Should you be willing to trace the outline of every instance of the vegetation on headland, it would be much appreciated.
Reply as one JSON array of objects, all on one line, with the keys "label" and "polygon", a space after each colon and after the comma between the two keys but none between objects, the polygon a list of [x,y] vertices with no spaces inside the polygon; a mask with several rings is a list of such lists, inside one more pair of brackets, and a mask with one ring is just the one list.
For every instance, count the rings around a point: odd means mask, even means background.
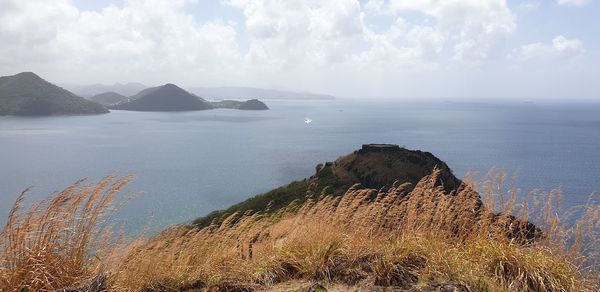
[{"label": "vegetation on headland", "polygon": [[110,109],[136,111],[186,111],[205,110],[214,108],[211,104],[173,84],[169,83],[161,86],[145,89],[133,96],[119,103],[110,106]]},{"label": "vegetation on headland", "polygon": [[307,179],[296,181],[234,205],[224,210],[215,211],[205,216],[194,220],[193,225],[197,227],[205,227],[213,221],[220,222],[225,218],[234,213],[243,214],[247,212],[265,212],[269,213],[282,208],[303,203],[307,198],[307,192],[314,194],[323,194],[335,196],[343,195],[347,189],[357,183],[367,187],[378,189],[382,187],[393,185],[396,181],[412,183],[414,185],[423,177],[429,174],[437,167],[441,172],[441,179],[445,181],[446,190],[450,192],[457,189],[460,183],[446,164],[431,154],[426,152],[408,150],[394,145],[374,145],[364,145],[362,149],[348,155],[341,157],[334,162],[330,162],[318,165],[314,175]]},{"label": "vegetation on headland", "polygon": [[343,195],[344,192],[356,182],[342,180],[335,176],[332,165],[320,166],[314,177],[293,182],[289,184],[250,198],[223,210],[214,211],[205,216],[198,218],[191,223],[194,228],[200,228],[205,227],[213,223],[219,223],[232,215],[235,216],[251,213],[258,212],[269,215],[281,209],[288,209],[298,207],[311,197],[306,194],[325,194],[335,196]]},{"label": "vegetation on headland", "polygon": [[128,97],[115,92],[106,92],[92,96],[89,98],[90,100],[101,104],[104,106],[111,106],[118,103],[122,102],[128,99]]},{"label": "vegetation on headland", "polygon": [[[600,206],[592,200],[586,206],[564,212],[560,209],[561,193],[557,191],[529,193],[519,202],[517,190],[507,189],[503,174],[485,176],[479,184],[472,178],[457,187],[447,188],[448,169],[435,168],[416,182],[397,182],[379,190],[355,184],[343,191],[318,186],[315,177],[292,184],[230,210],[235,213],[224,212],[206,224],[174,226],[149,239],[140,238],[125,245],[112,241],[98,217],[111,208],[110,200],[127,180],[118,180],[112,185],[110,177],[95,185],[85,185],[79,182],[25,212],[21,211],[22,197],[18,200],[0,237],[0,290],[38,290],[76,289],[101,287],[117,291],[174,291],[199,289],[230,291],[246,291],[275,288],[288,283],[318,281],[325,286],[361,287],[390,286],[408,288],[433,286],[437,283],[449,283],[476,291],[596,291],[600,260],[599,250]],[[369,153],[350,164],[363,164],[359,172],[343,173],[332,164],[317,169],[335,172],[338,178],[350,174],[360,174],[360,178],[374,183],[372,173],[410,161],[427,167],[427,155],[418,155],[425,160],[388,161],[388,167],[375,169],[367,162],[388,156]],[[529,221],[536,222],[541,232],[532,237]],[[280,198],[277,194],[290,197],[264,205],[270,198]],[[568,215],[578,213],[576,223],[569,220]],[[300,193],[306,189],[301,200],[296,193],[288,194],[286,190]],[[405,172],[408,178],[420,168]]]},{"label": "vegetation on headland", "polygon": [[32,116],[90,114],[109,113],[106,107],[119,110],[142,111],[188,111],[205,110],[217,108],[224,108],[244,110],[266,110],[270,109],[263,102],[256,99],[252,99],[245,101],[226,100],[210,102],[200,97],[188,92],[173,84],[166,84],[162,86],[144,89],[130,98],[114,92],[106,92],[90,97],[90,101],[46,81],[32,72],[24,72],[11,76],[0,77],[0,115],[21,115]]},{"label": "vegetation on headland", "polygon": [[269,108],[264,103],[257,99],[251,99],[245,101],[229,100],[211,101],[210,104],[217,108],[235,109],[244,110],[268,110]]},{"label": "vegetation on headland", "polygon": [[48,82],[31,72],[25,72],[10,76],[6,76],[0,77],[0,115],[19,115],[34,116],[57,115],[71,115],[108,113],[108,111],[105,107],[98,103],[84,99],[66,90]]},{"label": "vegetation on headland", "polygon": [[256,99],[252,99],[247,101],[241,101],[227,100],[210,102],[200,97],[188,92],[173,84],[167,84],[162,86],[145,89],[130,98],[125,98],[118,102],[109,105],[110,109],[136,111],[186,111],[207,110],[217,108],[223,108],[245,110],[268,110],[269,108],[262,102]]}]

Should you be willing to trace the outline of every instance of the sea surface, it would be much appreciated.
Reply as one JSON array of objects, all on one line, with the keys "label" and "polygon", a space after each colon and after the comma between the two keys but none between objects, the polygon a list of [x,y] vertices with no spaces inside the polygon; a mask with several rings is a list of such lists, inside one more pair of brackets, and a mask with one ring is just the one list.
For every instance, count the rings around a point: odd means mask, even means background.
[{"label": "sea surface", "polygon": [[[34,187],[27,202],[35,201],[84,177],[93,182],[108,174],[136,176],[123,193],[139,193],[114,217],[132,235],[144,230],[155,231],[173,224],[185,222],[285,184],[312,175],[318,163],[330,161],[360,148],[362,143],[395,143],[409,148],[428,151],[447,162],[459,179],[472,170],[482,174],[495,167],[516,176],[515,184],[523,190],[563,188],[565,208],[585,203],[591,192],[600,191],[600,104],[544,104],[532,103],[404,102],[389,100],[367,101],[338,99],[331,101],[265,101],[272,109],[268,111],[241,111],[224,109],[192,112],[140,112],[114,111],[109,114],[93,116],[42,117],[0,117],[0,224],[4,224],[11,205],[22,190],[30,186]],[[306,118],[312,119],[311,123],[305,123]]]}]

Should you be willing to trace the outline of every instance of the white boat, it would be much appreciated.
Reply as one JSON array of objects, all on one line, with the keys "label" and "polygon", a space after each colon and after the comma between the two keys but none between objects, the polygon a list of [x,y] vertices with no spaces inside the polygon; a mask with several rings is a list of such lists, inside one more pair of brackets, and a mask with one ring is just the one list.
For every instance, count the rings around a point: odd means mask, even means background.
[{"label": "white boat", "polygon": [[305,118],[305,122],[306,124],[310,124],[312,121],[313,120],[309,118]]}]

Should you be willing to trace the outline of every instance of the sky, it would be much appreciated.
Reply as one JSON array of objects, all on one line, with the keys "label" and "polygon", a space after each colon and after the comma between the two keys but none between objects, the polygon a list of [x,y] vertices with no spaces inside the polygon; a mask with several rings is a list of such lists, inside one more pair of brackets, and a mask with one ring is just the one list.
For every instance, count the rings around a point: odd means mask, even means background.
[{"label": "sky", "polygon": [[52,82],[60,84],[80,84],[140,82],[150,86],[172,82],[184,87],[203,86],[247,86],[331,94],[341,97],[370,98],[457,98],[540,100],[600,100],[600,3],[596,0],[361,0],[105,0],[0,0],[0,75],[11,75],[24,71],[32,71]]}]

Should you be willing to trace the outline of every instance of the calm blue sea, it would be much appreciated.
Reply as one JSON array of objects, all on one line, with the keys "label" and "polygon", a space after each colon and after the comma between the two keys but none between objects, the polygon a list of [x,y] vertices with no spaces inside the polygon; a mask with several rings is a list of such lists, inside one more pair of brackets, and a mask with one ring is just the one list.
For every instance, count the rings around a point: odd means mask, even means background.
[{"label": "calm blue sea", "polygon": [[[493,166],[517,175],[517,184],[522,190],[562,187],[565,193],[564,203],[566,207],[584,203],[591,192],[600,191],[600,104],[474,103],[430,102],[426,103],[390,101],[361,101],[340,99],[332,101],[266,101],[272,110],[255,112],[249,111],[223,110],[173,113],[114,111],[107,115],[33,118],[13,117],[0,117],[0,223],[4,224],[9,208],[21,190],[34,185],[30,200],[39,199],[83,177],[94,181],[108,174],[133,174],[136,178],[125,191],[142,193],[123,208],[117,217],[130,231],[145,226],[152,230],[189,220],[298,179],[312,175],[316,164],[333,160],[360,147],[364,143],[393,143],[431,152],[446,162],[461,179],[469,171],[487,172]],[[314,121],[307,125],[304,118],[309,118]]]}]

